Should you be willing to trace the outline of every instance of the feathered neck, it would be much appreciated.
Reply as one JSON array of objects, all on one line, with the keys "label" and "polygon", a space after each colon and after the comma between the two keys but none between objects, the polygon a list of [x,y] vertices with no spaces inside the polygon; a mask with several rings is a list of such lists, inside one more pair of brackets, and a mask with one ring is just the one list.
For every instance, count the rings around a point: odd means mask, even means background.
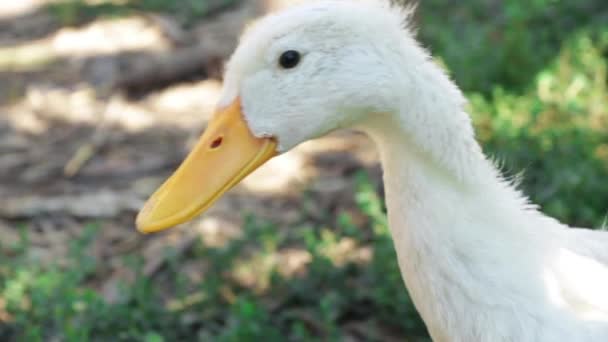
[{"label": "feathered neck", "polygon": [[[501,177],[500,173],[484,155],[473,134],[473,129],[468,115],[463,109],[463,101],[459,91],[438,68],[409,77],[409,82],[417,82],[418,93],[406,95],[403,103],[415,103],[415,106],[401,106],[392,113],[371,115],[358,127],[370,135],[377,145],[382,159],[389,224],[396,248],[403,277],[415,303],[435,340],[480,340],[474,335],[457,335],[483,331],[488,319],[504,320],[506,325],[522,323],[504,317],[517,313],[525,323],[554,309],[547,295],[543,276],[548,258],[556,242],[551,239],[559,225],[530,206],[524,196]],[[467,312],[468,308],[475,308],[476,313]],[[504,329],[520,329],[520,325]]]}]

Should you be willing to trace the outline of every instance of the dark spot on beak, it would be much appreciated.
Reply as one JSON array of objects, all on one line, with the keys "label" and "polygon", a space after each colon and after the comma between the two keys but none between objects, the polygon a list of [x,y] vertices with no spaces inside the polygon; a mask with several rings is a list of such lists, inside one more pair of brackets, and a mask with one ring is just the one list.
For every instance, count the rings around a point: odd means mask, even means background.
[{"label": "dark spot on beak", "polygon": [[214,140],[213,141],[210,146],[211,149],[216,149],[220,147],[222,145],[223,141],[223,137],[219,136],[221,137],[218,137]]}]

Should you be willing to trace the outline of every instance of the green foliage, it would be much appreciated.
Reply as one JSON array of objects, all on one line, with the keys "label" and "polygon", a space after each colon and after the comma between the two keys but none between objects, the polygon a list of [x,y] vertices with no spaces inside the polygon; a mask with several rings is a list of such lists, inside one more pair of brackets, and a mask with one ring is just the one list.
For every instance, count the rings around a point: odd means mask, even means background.
[{"label": "green foliage", "polygon": [[[277,227],[249,218],[243,236],[222,247],[213,248],[201,244],[195,248],[194,257],[209,261],[209,269],[203,282],[185,284],[191,291],[182,293],[170,303],[165,302],[154,282],[141,274],[139,262],[131,262],[137,276],[133,283],[123,286],[121,300],[115,303],[108,303],[87,285],[101,265],[86,255],[87,247],[97,233],[92,226],[82,239],[73,243],[70,260],[75,263],[67,266],[52,265],[48,267],[37,266],[37,260],[27,260],[27,239],[20,246],[0,249],[0,255],[12,254],[11,258],[3,257],[0,273],[0,298],[5,298],[10,325],[0,326],[0,339],[42,341],[54,338],[69,341],[98,340],[139,340],[152,341],[179,340],[195,336],[203,340],[232,341],[284,341],[286,336],[291,340],[304,341],[324,340],[339,341],[345,338],[339,323],[346,319],[387,326],[410,336],[426,336],[426,331],[403,287],[381,200],[365,176],[361,175],[358,180],[357,202],[361,211],[368,219],[364,227],[353,227],[348,214],[342,213],[339,226],[332,230],[300,226],[301,237],[290,237],[276,233]],[[251,265],[255,270],[258,283],[269,284],[263,291],[240,284],[230,273],[246,260],[275,254],[293,245],[294,241],[304,241],[304,249],[311,257],[304,275],[290,277],[281,275],[274,265],[268,273],[259,264]],[[369,242],[372,254],[369,264],[352,262],[336,264],[329,251],[347,238],[362,239],[361,230],[374,231]],[[179,278],[179,264],[187,257],[180,257],[170,263],[170,278]]]},{"label": "green foliage", "polygon": [[436,0],[421,1],[420,35],[423,42],[448,65],[460,87],[467,91],[472,91],[490,94],[499,85],[512,91],[520,91],[527,88],[534,80],[534,76],[548,64],[559,50],[562,44],[573,32],[582,28],[605,25],[608,20],[608,11],[604,2],[600,0],[567,1],[563,0],[536,0],[532,1],[512,0],[499,1],[491,0],[472,0],[467,2]]},{"label": "green foliage", "polygon": [[599,226],[604,219],[608,208],[608,184],[606,180],[608,173],[608,89],[607,82],[608,29],[594,31],[584,30],[576,33],[564,43],[562,50],[557,57],[548,67],[538,74],[535,86],[521,95],[513,94],[502,88],[497,88],[488,99],[478,95],[471,96],[474,116],[479,137],[487,151],[504,161],[510,170],[524,170],[523,188],[527,194],[549,214],[572,225]]},{"label": "green foliage", "polygon": [[[138,272],[136,281],[130,287],[125,287],[121,303],[111,305],[105,302],[97,292],[87,286],[93,273],[101,266],[84,252],[96,235],[96,230],[92,225],[80,240],[73,242],[69,259],[71,264],[63,266],[53,265],[46,267],[39,266],[40,261],[27,258],[28,243],[26,238],[19,247],[8,248],[3,245],[0,254],[0,297],[5,300],[5,309],[9,316],[10,325],[0,325],[0,340],[11,340],[45,341],[57,338],[68,341],[101,340],[113,340],[124,341],[144,338],[154,341],[155,331],[170,332],[169,337],[176,338],[180,337],[177,322],[158,300],[152,300],[156,294],[151,282]],[[18,254],[8,258],[13,252]]]}]

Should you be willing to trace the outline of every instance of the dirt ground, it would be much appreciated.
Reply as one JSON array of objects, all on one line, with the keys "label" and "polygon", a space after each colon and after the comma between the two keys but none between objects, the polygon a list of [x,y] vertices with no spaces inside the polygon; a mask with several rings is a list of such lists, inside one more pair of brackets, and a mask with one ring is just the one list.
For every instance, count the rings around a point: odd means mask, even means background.
[{"label": "dirt ground", "polygon": [[[148,195],[175,169],[204,128],[221,90],[221,67],[235,46],[242,27],[257,16],[281,5],[249,2],[217,11],[186,29],[167,16],[144,14],[112,19],[96,19],[67,27],[42,8],[48,0],[30,0],[0,5],[0,235],[2,243],[11,244],[19,240],[21,230],[25,229],[32,245],[31,256],[42,261],[65,262],[70,242],[82,234],[87,225],[98,225],[100,233],[89,253],[109,265],[98,277],[98,287],[109,301],[115,296],[117,281],[128,279],[129,275],[121,261],[126,254],[138,254],[145,258],[145,273],[151,276],[162,270],[164,253],[158,252],[171,245],[184,254],[198,238],[215,245],[239,234],[244,213],[252,213],[287,230],[296,221],[322,222],[324,214],[353,206],[352,186],[354,174],[365,167],[379,185],[380,171],[373,143],[359,133],[343,132],[304,144],[288,154],[276,158],[249,177],[227,195],[205,215],[178,229],[145,237],[135,230],[134,217]],[[301,200],[304,193],[316,199],[304,205]]]}]

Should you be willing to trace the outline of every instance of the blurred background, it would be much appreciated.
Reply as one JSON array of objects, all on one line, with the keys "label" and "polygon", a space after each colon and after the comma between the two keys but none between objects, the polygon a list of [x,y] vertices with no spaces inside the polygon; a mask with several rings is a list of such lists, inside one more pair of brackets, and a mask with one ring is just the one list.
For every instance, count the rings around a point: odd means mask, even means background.
[{"label": "blurred background", "polygon": [[[240,30],[254,18],[285,5],[284,0],[24,0],[0,3],[0,341],[158,341],[187,340],[222,341],[380,341],[427,340],[427,334],[403,286],[385,221],[380,167],[373,144],[356,132],[341,132],[305,144],[273,161],[245,180],[202,217],[178,229],[151,236],[142,236],[135,231],[134,216],[146,198],[175,168],[204,128],[219,95],[223,63],[236,45]],[[421,0],[416,18],[420,38],[468,95],[477,133],[486,153],[500,161],[506,175],[516,176],[523,171],[522,189],[547,213],[571,225],[602,228],[608,212],[608,3],[604,0]]]}]

